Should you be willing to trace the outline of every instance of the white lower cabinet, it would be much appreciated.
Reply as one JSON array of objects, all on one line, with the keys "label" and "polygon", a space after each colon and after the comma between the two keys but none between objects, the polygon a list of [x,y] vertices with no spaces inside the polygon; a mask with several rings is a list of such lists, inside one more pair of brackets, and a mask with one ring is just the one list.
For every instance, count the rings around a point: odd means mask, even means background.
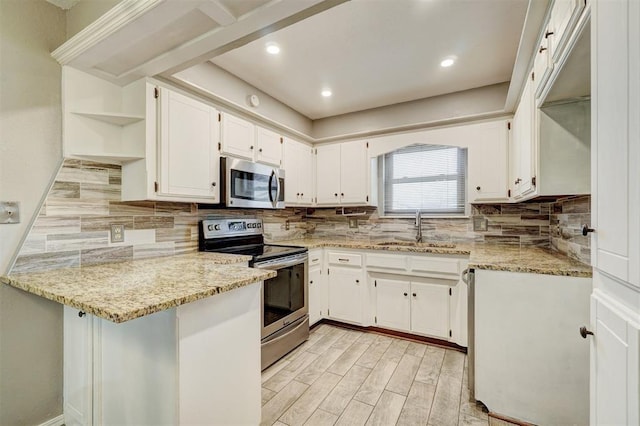
[{"label": "white lower cabinet", "polygon": [[448,285],[437,284],[421,283],[411,282],[411,330],[417,333],[424,334],[444,339],[449,339],[450,335],[449,317],[451,289]]},{"label": "white lower cabinet", "polygon": [[309,250],[309,258],[308,293],[309,322],[311,326],[327,316],[328,302],[328,296],[326,275],[323,270],[323,249]]},{"label": "white lower cabinet", "polygon": [[204,424],[259,424],[261,419],[260,372],[260,300],[261,282],[119,324],[86,314],[65,305],[64,312],[64,421],[66,425],[175,424],[187,425]]},{"label": "white lower cabinet", "polygon": [[385,279],[381,278],[374,281],[376,293],[376,312],[374,321],[377,326],[401,330],[409,330],[411,326],[411,315],[410,282],[396,279]]},{"label": "white lower cabinet", "polygon": [[363,306],[366,296],[365,286],[363,276],[363,272],[361,268],[336,267],[329,267],[328,282],[328,316],[333,319],[356,324],[364,324]]},{"label": "white lower cabinet", "polygon": [[425,335],[448,340],[450,336],[450,287],[442,284],[433,284],[397,279],[379,278],[374,280],[376,307],[374,322],[379,327],[388,328]]}]

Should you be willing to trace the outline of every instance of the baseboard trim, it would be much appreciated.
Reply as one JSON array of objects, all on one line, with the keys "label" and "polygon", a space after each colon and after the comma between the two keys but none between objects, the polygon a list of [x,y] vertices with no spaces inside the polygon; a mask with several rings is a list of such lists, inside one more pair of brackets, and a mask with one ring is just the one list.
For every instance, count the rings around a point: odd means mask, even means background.
[{"label": "baseboard trim", "polygon": [[60,426],[64,425],[64,415],[60,415],[40,424],[40,425],[37,426]]},{"label": "baseboard trim", "polygon": [[312,329],[322,324],[326,324],[338,327],[379,334],[416,342],[425,343],[430,345],[458,351],[467,354],[467,348],[458,345],[454,343],[438,339],[392,330],[376,327],[367,327],[354,325],[324,318],[315,323],[311,328]]}]

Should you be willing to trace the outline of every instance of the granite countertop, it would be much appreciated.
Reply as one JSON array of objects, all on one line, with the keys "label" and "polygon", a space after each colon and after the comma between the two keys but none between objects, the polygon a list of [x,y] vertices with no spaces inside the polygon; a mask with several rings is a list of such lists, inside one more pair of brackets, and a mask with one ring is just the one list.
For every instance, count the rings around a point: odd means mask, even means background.
[{"label": "granite countertop", "polygon": [[270,242],[270,244],[281,245],[290,245],[306,247],[311,249],[316,248],[330,247],[354,249],[378,250],[385,251],[423,253],[457,255],[469,255],[471,252],[471,245],[442,242],[435,242],[414,243],[410,241],[380,241],[358,240],[334,239],[306,239],[289,240]]},{"label": "granite countertop", "polygon": [[39,272],[0,276],[0,282],[78,309],[101,318],[120,323],[228,291],[277,276],[275,271],[249,268],[239,264],[250,260],[251,256],[241,256],[213,253],[196,253],[191,254],[106,264],[76,268],[68,268]]},{"label": "granite countertop", "polygon": [[515,245],[489,244],[478,244],[473,247],[470,257],[469,268],[500,271],[519,272],[561,276],[592,277],[592,267],[576,260],[570,258],[556,251],[537,247],[522,247]]},{"label": "granite countertop", "polygon": [[474,244],[462,243],[448,244],[444,242],[423,243],[416,245],[402,245],[410,242],[399,242],[401,245],[385,245],[385,242],[362,240],[330,239],[300,239],[296,240],[277,241],[270,244],[295,245],[313,248],[333,247],[340,248],[375,250],[415,253],[423,253],[453,255],[469,255],[469,268],[503,271],[531,273],[550,275],[584,277],[592,277],[592,267],[570,258],[558,252],[543,248],[504,244]]}]

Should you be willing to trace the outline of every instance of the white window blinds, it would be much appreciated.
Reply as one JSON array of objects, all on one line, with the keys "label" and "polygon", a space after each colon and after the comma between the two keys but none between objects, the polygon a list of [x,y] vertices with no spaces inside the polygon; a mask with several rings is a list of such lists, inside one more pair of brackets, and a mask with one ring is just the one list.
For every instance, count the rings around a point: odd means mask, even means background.
[{"label": "white window blinds", "polygon": [[420,209],[423,213],[437,215],[462,215],[465,211],[466,189],[467,150],[463,148],[435,145],[412,145],[383,155],[384,199],[384,215],[404,215],[413,214]]}]

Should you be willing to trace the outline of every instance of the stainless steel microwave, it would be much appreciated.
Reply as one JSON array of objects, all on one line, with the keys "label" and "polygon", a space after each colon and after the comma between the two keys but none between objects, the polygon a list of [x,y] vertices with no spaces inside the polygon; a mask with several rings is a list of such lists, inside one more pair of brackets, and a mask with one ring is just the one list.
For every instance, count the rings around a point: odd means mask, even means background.
[{"label": "stainless steel microwave", "polygon": [[271,209],[284,208],[285,171],[279,168],[230,157],[221,157],[221,200],[228,207],[251,208],[266,208]]}]

